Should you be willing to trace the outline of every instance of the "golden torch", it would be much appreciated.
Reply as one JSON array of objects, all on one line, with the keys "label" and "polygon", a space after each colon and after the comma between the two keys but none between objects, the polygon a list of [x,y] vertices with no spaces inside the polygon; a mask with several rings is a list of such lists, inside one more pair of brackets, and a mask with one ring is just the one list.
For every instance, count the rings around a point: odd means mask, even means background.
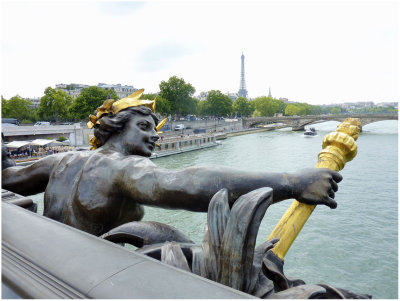
[{"label": "golden torch", "polygon": [[[340,171],[345,165],[345,163],[350,161],[357,155],[357,145],[355,141],[358,137],[361,127],[360,119],[352,118],[347,118],[343,123],[339,124],[335,132],[331,132],[324,137],[322,144],[322,150],[318,156],[318,161],[315,167],[320,168],[328,168],[335,171]],[[280,239],[271,251],[283,261],[284,257],[300,231],[315,208],[315,205],[308,205],[295,200],[278,223],[268,238],[268,240],[276,237]]]}]

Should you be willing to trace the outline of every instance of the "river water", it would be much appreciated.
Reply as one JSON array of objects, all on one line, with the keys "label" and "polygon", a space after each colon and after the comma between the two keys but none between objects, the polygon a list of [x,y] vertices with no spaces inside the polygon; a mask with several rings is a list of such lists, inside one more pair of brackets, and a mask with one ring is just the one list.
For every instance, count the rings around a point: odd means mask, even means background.
[{"label": "river water", "polygon": [[[284,271],[286,275],[302,279],[309,284],[324,283],[356,292],[369,294],[378,299],[398,299],[398,121],[382,121],[365,126],[357,141],[359,154],[340,172],[344,177],[335,198],[338,203],[338,208],[333,210],[323,206],[318,206],[291,247],[285,258]],[[173,169],[202,164],[229,166],[246,170],[280,172],[288,172],[315,166],[323,136],[336,129],[337,122],[330,121],[312,126],[318,131],[318,136],[306,138],[299,132],[293,132],[288,129],[257,133],[223,139],[221,146],[199,151],[195,151],[152,160],[158,166]],[[178,228],[199,244],[202,240],[207,214],[147,207],[144,219],[163,222]],[[257,239],[257,244],[263,243],[293,201],[287,200],[280,203],[272,205],[265,214]],[[42,194],[33,197],[39,204],[39,211],[42,210]]]}]

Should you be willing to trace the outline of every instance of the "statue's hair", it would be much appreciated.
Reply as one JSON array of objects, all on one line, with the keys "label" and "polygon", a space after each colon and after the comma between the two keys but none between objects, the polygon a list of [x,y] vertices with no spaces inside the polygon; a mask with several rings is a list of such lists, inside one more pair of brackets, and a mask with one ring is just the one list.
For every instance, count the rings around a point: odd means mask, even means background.
[{"label": "statue's hair", "polygon": [[130,107],[119,112],[115,115],[110,114],[102,116],[99,120],[100,124],[95,126],[94,131],[94,135],[103,146],[107,140],[114,134],[122,131],[126,123],[130,120],[132,116],[139,114],[146,116],[150,115],[153,119],[157,127],[159,121],[156,115],[152,112],[150,108],[143,106],[137,106],[133,107]]}]

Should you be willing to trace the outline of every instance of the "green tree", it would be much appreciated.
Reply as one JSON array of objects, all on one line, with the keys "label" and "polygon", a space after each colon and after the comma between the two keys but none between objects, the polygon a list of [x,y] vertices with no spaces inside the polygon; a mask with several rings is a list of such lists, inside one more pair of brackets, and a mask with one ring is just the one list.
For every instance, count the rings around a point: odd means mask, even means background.
[{"label": "green tree", "polygon": [[61,90],[57,90],[49,87],[44,90],[45,95],[41,99],[37,112],[37,116],[41,119],[45,120],[54,121],[66,120],[69,118],[68,109],[72,103],[72,97],[65,92]]},{"label": "green tree", "polygon": [[276,112],[277,113],[284,113],[284,112],[286,105],[283,101],[269,97],[261,96],[263,97],[259,97],[254,100],[255,111],[257,112],[256,115],[265,116],[274,116]]},{"label": "green tree", "polygon": [[233,106],[233,111],[236,115],[241,117],[244,116],[246,117],[251,115],[253,111],[251,107],[250,101],[243,97],[239,97],[234,101]]},{"label": "green tree", "polygon": [[331,109],[331,113],[334,114],[340,114],[342,111],[340,107],[334,107]]},{"label": "green tree", "polygon": [[2,117],[9,117],[9,111],[8,100],[2,97],[1,99],[1,103]]},{"label": "green tree", "polygon": [[229,116],[232,112],[233,102],[231,98],[225,95],[218,90],[212,90],[208,92],[205,102],[206,100],[207,104],[207,108],[208,114],[216,116]]},{"label": "green tree", "polygon": [[300,107],[295,104],[288,104],[285,109],[285,115],[289,116],[298,115],[300,114]]},{"label": "green tree", "polygon": [[255,110],[254,110],[252,114],[252,117],[262,117],[261,113],[259,111]]},{"label": "green tree", "polygon": [[8,100],[4,99],[2,99],[2,117],[15,118],[21,120],[33,119],[34,115],[34,110],[32,107],[32,103],[30,100],[23,98],[18,95],[16,95]]},{"label": "green tree", "polygon": [[359,108],[354,110],[354,112],[370,114],[383,114],[381,113],[397,114],[398,112],[399,111],[392,106],[388,106],[386,107],[379,107],[363,108]]},{"label": "green tree", "polygon": [[204,100],[205,101],[199,101],[198,104],[198,109],[197,114],[203,116],[205,116],[209,114],[208,112],[209,112],[208,106],[208,102]]},{"label": "green tree", "polygon": [[195,93],[195,89],[190,83],[186,83],[183,79],[176,76],[171,76],[168,81],[162,81],[159,86],[160,90],[159,95],[170,103],[170,109],[172,114],[176,114],[180,117],[185,114],[195,114],[197,108],[196,103],[191,96]]},{"label": "green tree", "polygon": [[264,96],[260,97],[258,97],[254,100],[254,104],[255,108],[254,117],[269,116],[270,114],[270,112],[268,104],[268,98]]},{"label": "green tree", "polygon": [[198,108],[198,106],[199,100],[193,97],[190,97],[184,104],[183,108],[182,109],[182,113],[183,115],[192,114],[197,114]]},{"label": "green tree", "polygon": [[143,99],[147,99],[152,100],[156,99],[156,113],[158,113],[164,116],[170,114],[171,110],[171,106],[168,100],[156,94],[144,94],[143,97]]},{"label": "green tree", "polygon": [[323,110],[321,106],[315,105],[308,105],[307,114],[310,115],[319,115],[323,114]]},{"label": "green tree", "polygon": [[307,107],[308,105],[304,103],[298,103],[296,104],[299,109],[298,115],[301,116],[307,115]]},{"label": "green tree", "polygon": [[250,117],[255,111],[255,102],[253,101],[249,101],[249,103]]},{"label": "green tree", "polygon": [[108,94],[113,100],[118,100],[118,96],[116,94],[114,90],[107,90],[95,86],[91,86],[87,88],[83,88],[80,94],[73,102],[69,110],[71,117],[76,120],[86,120],[90,114],[94,114],[95,110],[104,103],[104,101],[108,98]]}]

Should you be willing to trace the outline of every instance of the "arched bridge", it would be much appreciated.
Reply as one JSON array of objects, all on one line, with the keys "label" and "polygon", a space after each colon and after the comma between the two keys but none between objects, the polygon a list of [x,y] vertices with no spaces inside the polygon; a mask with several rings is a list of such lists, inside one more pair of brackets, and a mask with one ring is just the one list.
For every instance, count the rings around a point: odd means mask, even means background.
[{"label": "arched bridge", "polygon": [[270,117],[243,118],[243,128],[249,128],[254,127],[257,125],[263,124],[282,123],[288,127],[292,127],[292,130],[304,130],[304,126],[311,124],[319,123],[327,121],[334,121],[343,122],[347,118],[359,118],[362,126],[375,122],[379,121],[388,120],[398,120],[398,114],[381,114],[377,115],[359,114],[352,114],[350,115],[322,115],[292,116]]}]

